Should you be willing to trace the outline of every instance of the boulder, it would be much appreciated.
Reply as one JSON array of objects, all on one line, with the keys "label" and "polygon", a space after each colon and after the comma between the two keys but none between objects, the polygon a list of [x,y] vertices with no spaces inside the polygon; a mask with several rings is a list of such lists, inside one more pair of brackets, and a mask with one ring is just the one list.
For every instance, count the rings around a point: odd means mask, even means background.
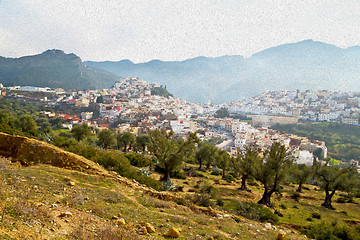
[{"label": "boulder", "polygon": [[145,226],[148,233],[152,233],[155,232],[155,229],[153,225],[149,223],[146,223]]},{"label": "boulder", "polygon": [[145,226],[141,226],[137,231],[138,234],[140,235],[144,235],[148,233],[147,228]]},{"label": "boulder", "polygon": [[64,212],[60,214],[59,217],[63,218],[64,217],[71,217],[72,215],[72,213],[70,212]]},{"label": "boulder", "polygon": [[116,220],[116,224],[119,226],[124,226],[126,223],[124,219],[123,218],[119,218],[121,219]]},{"label": "boulder", "polygon": [[272,227],[271,223],[265,223],[265,226],[264,224],[265,228],[269,229],[273,228]]},{"label": "boulder", "polygon": [[286,238],[286,234],[283,232],[279,232],[276,237],[277,240],[285,240]]},{"label": "boulder", "polygon": [[67,184],[70,186],[75,186],[77,184],[75,182],[71,181]]},{"label": "boulder", "polygon": [[180,233],[176,228],[172,228],[167,232],[166,236],[176,238],[180,237]]}]

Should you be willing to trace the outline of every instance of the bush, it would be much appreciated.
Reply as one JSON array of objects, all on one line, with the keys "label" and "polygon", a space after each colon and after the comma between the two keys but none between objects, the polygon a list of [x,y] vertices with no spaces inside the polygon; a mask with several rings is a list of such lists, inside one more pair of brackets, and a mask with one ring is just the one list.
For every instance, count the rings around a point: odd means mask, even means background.
[{"label": "bush", "polygon": [[270,209],[262,207],[262,206],[252,203],[244,203],[239,201],[236,207],[236,214],[251,219],[263,222],[266,222],[276,223],[280,220],[276,214],[272,213]]},{"label": "bush", "polygon": [[283,202],[280,206],[280,208],[285,209],[287,209],[287,207]]},{"label": "bush", "polygon": [[323,221],[318,223],[312,224],[309,226],[301,230],[303,234],[304,234],[308,237],[313,239],[324,240],[336,240],[340,239],[345,240],[356,240],[360,239],[360,234],[359,229],[350,227],[345,225],[341,225],[335,222],[333,223],[325,222]]},{"label": "bush", "polygon": [[109,151],[111,150],[103,151],[92,146],[79,144],[77,145],[73,145],[69,146],[66,150],[82,156],[95,162],[101,165],[106,169],[114,171],[118,173],[122,176],[127,178],[134,179],[140,183],[144,184],[157,190],[160,190],[160,185],[158,181],[141,173],[138,173],[136,169],[131,165],[129,161],[121,152],[117,151]]},{"label": "bush", "polygon": [[313,212],[312,214],[312,218],[319,219],[321,219],[321,215],[318,213],[317,212]]},{"label": "bush", "polygon": [[171,177],[178,179],[186,179],[186,175],[184,171],[181,169],[180,170],[172,172],[171,175]]},{"label": "bush", "polygon": [[337,199],[336,202],[339,203],[346,203],[347,201],[347,199],[343,197],[341,197]]},{"label": "bush", "polygon": [[293,199],[296,201],[300,201],[299,200],[301,196],[300,193],[296,192],[294,192],[291,197]]},{"label": "bush", "polygon": [[149,159],[143,156],[142,154],[138,153],[128,153],[124,155],[130,162],[131,165],[139,167],[143,167],[152,166],[153,164],[153,163],[152,159]]},{"label": "bush", "polygon": [[229,174],[222,177],[222,179],[223,179],[230,183],[236,180],[235,179],[232,175],[231,175]]},{"label": "bush", "polygon": [[211,199],[212,199],[216,200],[217,196],[217,190],[207,182],[201,182],[197,184],[199,188],[199,189],[198,193],[195,194],[192,200],[194,203],[200,206],[208,207],[209,206],[214,207],[215,204],[214,203]]},{"label": "bush", "polygon": [[275,210],[274,214],[278,215],[279,217],[283,217],[283,215],[280,211],[276,210]]},{"label": "bush", "polygon": [[250,186],[259,186],[259,184],[257,182],[253,181],[248,181],[247,185],[248,184]]},{"label": "bush", "polygon": [[217,201],[217,205],[220,206],[224,206],[224,200],[221,198],[220,197]]}]

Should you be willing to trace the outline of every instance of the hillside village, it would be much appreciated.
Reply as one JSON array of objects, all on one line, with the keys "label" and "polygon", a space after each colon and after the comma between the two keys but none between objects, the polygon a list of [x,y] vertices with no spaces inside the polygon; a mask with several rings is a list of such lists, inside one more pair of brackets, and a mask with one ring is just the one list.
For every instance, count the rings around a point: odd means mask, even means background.
[{"label": "hillside village", "polygon": [[[173,96],[165,97],[152,94],[152,89],[163,87],[158,84],[148,83],[138,78],[125,78],[116,82],[111,89],[79,91],[65,91],[58,89],[27,87],[13,87],[3,88],[2,95],[29,101],[41,101],[49,107],[49,111],[40,112],[48,117],[60,117],[66,120],[62,127],[71,129],[74,124],[85,123],[95,128],[103,129],[111,126],[122,131],[128,131],[136,135],[146,133],[148,129],[163,128],[170,129],[180,136],[185,136],[191,132],[197,132],[198,137],[202,140],[213,141],[219,148],[224,149],[234,156],[249,146],[263,150],[271,146],[273,142],[278,141],[292,149],[299,163],[313,164],[314,152],[318,149],[322,150],[314,157],[322,159],[327,158],[327,148],[325,142],[311,140],[294,135],[281,133],[270,128],[273,123],[294,123],[300,119],[317,120],[325,120],[346,119],[357,119],[359,112],[359,96],[355,93],[337,93],[329,91],[300,92],[294,91],[267,92],[259,96],[224,105],[200,104],[192,103]],[[215,118],[214,114],[219,108],[226,106],[231,113],[242,114],[247,112],[252,121],[243,121],[231,118]],[[81,109],[90,108],[95,111],[72,115],[52,111],[57,106],[73,106]],[[45,97],[38,99],[26,95],[25,92],[43,92],[54,93],[53,98]],[[351,164],[359,165],[355,160]],[[338,118],[328,118],[332,116]],[[271,116],[265,114],[274,114]],[[346,165],[343,161],[341,164]]]},{"label": "hillside village", "polygon": [[[70,239],[110,239],[110,235],[141,237],[148,239],[166,239],[173,237],[184,239],[263,239],[306,239],[319,230],[312,226],[323,226],[323,219],[329,225],[334,217],[342,222],[343,231],[355,236],[357,232],[346,225],[358,223],[357,191],[356,170],[348,165],[358,165],[357,160],[343,161],[327,159],[328,149],[325,142],[277,131],[271,128],[272,124],[293,122],[296,116],[278,116],[230,114],[224,106],[191,103],[173,96],[161,85],[148,83],[137,78],[127,78],[116,82],[111,89],[92,90],[84,91],[29,87],[2,88],[2,109],[0,116],[3,120],[0,147],[0,166],[5,170],[2,182],[6,189],[11,189],[16,181],[29,181],[35,184],[36,201],[27,196],[21,201],[9,190],[1,194],[11,199],[2,207],[5,220],[2,236],[11,236],[34,235],[34,231],[47,236],[66,236]],[[320,176],[321,171],[332,171],[336,176],[331,184],[337,184],[328,199],[329,189],[323,186],[329,178]],[[52,221],[49,225],[44,220],[36,220],[36,215],[25,214],[26,208],[41,216],[49,214]],[[263,176],[271,172],[275,176],[269,192]],[[251,175],[240,169],[241,162],[246,159],[250,162]],[[21,174],[35,174],[38,170],[46,174],[26,180]],[[30,118],[36,131],[32,133],[22,122]],[[42,194],[42,186],[46,186],[52,197],[47,202]],[[179,160],[169,171],[165,162],[173,160],[179,156]],[[88,137],[76,137],[79,129],[87,130]],[[144,147],[139,145],[142,137],[149,137],[149,143]],[[127,134],[135,140],[129,143],[121,142]],[[282,167],[272,171],[265,171],[269,165]],[[49,174],[55,178],[45,185],[41,182],[48,178]],[[343,234],[336,232],[340,225],[332,227],[331,234]],[[95,220],[104,227],[105,231],[90,222]],[[271,157],[278,147],[281,157]],[[48,133],[41,122],[51,124]],[[81,225],[83,221],[91,225],[92,230]],[[107,138],[117,142],[104,142],[103,132]],[[73,178],[76,171],[82,172],[81,177]],[[332,206],[331,199],[336,189],[337,194]],[[20,233],[12,233],[9,223]],[[13,222],[20,222],[28,224],[24,227]],[[279,159],[284,161],[278,165],[273,163]],[[38,229],[39,221],[46,227]],[[6,178],[8,172],[12,172],[13,177]],[[40,141],[23,136],[37,137]],[[64,176],[59,183],[58,175]],[[314,220],[319,225],[311,225]],[[6,111],[13,112],[11,117]],[[168,217],[164,224],[164,215]],[[293,159],[299,164],[292,164]]]},{"label": "hillside village", "polygon": [[274,115],[292,117],[297,120],[304,120],[324,122],[337,122],[347,124],[359,124],[360,112],[360,93],[350,92],[344,92],[324,90],[309,90],[302,92],[298,90],[296,91],[290,91],[285,90],[281,91],[267,91],[257,96],[240,100],[236,102],[232,102],[223,105],[228,108],[230,112],[262,115]]}]

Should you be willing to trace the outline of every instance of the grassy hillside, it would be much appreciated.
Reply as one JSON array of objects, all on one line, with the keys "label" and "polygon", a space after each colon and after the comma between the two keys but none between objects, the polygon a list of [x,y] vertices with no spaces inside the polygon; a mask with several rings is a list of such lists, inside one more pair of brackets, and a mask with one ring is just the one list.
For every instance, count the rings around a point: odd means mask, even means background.
[{"label": "grassy hillside", "polygon": [[345,124],[327,123],[306,123],[302,124],[296,124],[276,125],[271,128],[278,130],[283,132],[295,134],[301,136],[307,137],[312,140],[316,140],[325,141],[328,148],[328,152],[330,157],[337,159],[352,160],[350,159],[360,160],[360,126],[349,125]]},{"label": "grassy hillside", "polygon": [[[274,239],[279,233],[286,234],[288,239],[307,239],[300,232],[310,231],[318,226],[344,226],[359,223],[360,215],[358,198],[351,203],[334,203],[335,211],[320,206],[324,196],[322,191],[318,191],[316,186],[306,185],[305,192],[300,195],[295,194],[296,185],[283,186],[282,192],[276,195],[273,202],[276,208],[263,208],[254,204],[261,196],[263,189],[257,182],[249,181],[250,191],[239,191],[240,181],[236,180],[230,183],[224,180],[218,175],[211,174],[211,170],[197,170],[197,165],[186,164],[187,179],[173,179],[178,190],[173,192],[159,192],[112,172],[108,172],[94,162],[33,139],[28,139],[13,146],[13,141],[1,141],[1,146],[0,159],[0,239],[40,238],[51,239],[169,239],[165,235],[173,226],[180,231],[180,239],[255,239]],[[144,233],[144,226],[147,222],[155,228],[155,233]],[[21,151],[10,152],[17,146]],[[65,167],[58,163],[69,162]],[[159,178],[159,174],[152,174],[155,179]],[[353,236],[349,239],[359,239]],[[334,197],[339,198],[338,192]],[[321,221],[327,221],[328,225]]]}]

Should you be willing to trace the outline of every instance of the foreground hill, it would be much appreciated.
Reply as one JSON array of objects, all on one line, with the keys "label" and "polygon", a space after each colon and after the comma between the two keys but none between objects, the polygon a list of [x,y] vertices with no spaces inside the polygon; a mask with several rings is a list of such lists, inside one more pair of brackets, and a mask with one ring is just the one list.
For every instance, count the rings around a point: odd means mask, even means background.
[{"label": "foreground hill", "polygon": [[[171,193],[158,192],[136,182],[122,177],[113,172],[109,172],[96,164],[82,157],[69,153],[45,143],[23,137],[15,137],[0,133],[0,180],[1,186],[0,209],[1,213],[0,228],[0,239],[18,239],[22,238],[43,239],[167,239],[166,235],[170,228],[174,227],[180,231],[180,239],[207,239],[211,237],[218,239],[253,239],[256,235],[257,239],[265,239],[274,238],[279,230],[275,227],[267,227],[262,223],[231,215],[211,208],[199,207],[195,205],[179,205],[181,197]],[[290,230],[284,226],[278,228],[297,239],[304,239],[294,230]],[[146,223],[151,224],[155,228],[155,233],[144,233],[144,227]]]},{"label": "foreground hill", "polygon": [[118,78],[115,74],[102,70],[85,66],[79,57],[74,54],[66,54],[62,51],[58,50],[49,50],[37,55],[18,58],[8,58],[0,57],[0,83],[6,86],[20,85],[23,86],[33,86],[57,88],[70,89],[86,89],[109,88]]},{"label": "foreground hill", "polygon": [[200,57],[177,62],[166,62],[157,60],[136,64],[128,60],[124,60],[117,62],[85,62],[86,65],[103,69],[125,77],[129,76],[138,77],[150,82],[157,82],[165,86],[175,95],[190,101],[206,103],[209,99],[216,103],[222,103],[244,97],[254,96],[268,90],[278,90],[282,89],[293,90],[322,89],[348,91],[360,91],[360,47],[356,46],[345,49],[325,43],[306,40],[296,43],[286,44],[264,50],[248,58],[240,56],[226,56],[215,58]]},{"label": "foreground hill", "polygon": [[[283,186],[282,194],[277,194],[274,200],[275,211],[269,208],[263,208],[253,203],[261,196],[262,190],[256,182],[249,183],[251,191],[239,191],[239,182],[228,182],[208,171],[196,171],[191,164],[187,166],[194,171],[190,178],[174,180],[179,190],[175,192],[160,192],[123,177],[114,172],[107,171],[97,164],[85,158],[62,150],[46,143],[24,137],[18,137],[0,133],[0,239],[7,239],[156,239],[169,239],[166,235],[172,227],[180,231],[180,239],[276,239],[282,239],[286,235],[287,239],[307,239],[299,231],[312,231],[327,235],[330,227],[339,224],[348,224],[355,227],[359,222],[360,215],[358,198],[346,203],[335,203],[336,211],[319,206],[323,200],[323,193],[310,184],[301,195],[295,193],[296,185]],[[204,203],[215,190],[222,203],[218,202],[216,208],[198,206],[188,200],[200,196],[206,197],[198,199]],[[210,192],[202,192],[207,183],[211,185]],[[359,239],[355,236],[348,235],[346,239]],[[342,234],[344,229],[350,229],[342,227],[337,229]]]}]

